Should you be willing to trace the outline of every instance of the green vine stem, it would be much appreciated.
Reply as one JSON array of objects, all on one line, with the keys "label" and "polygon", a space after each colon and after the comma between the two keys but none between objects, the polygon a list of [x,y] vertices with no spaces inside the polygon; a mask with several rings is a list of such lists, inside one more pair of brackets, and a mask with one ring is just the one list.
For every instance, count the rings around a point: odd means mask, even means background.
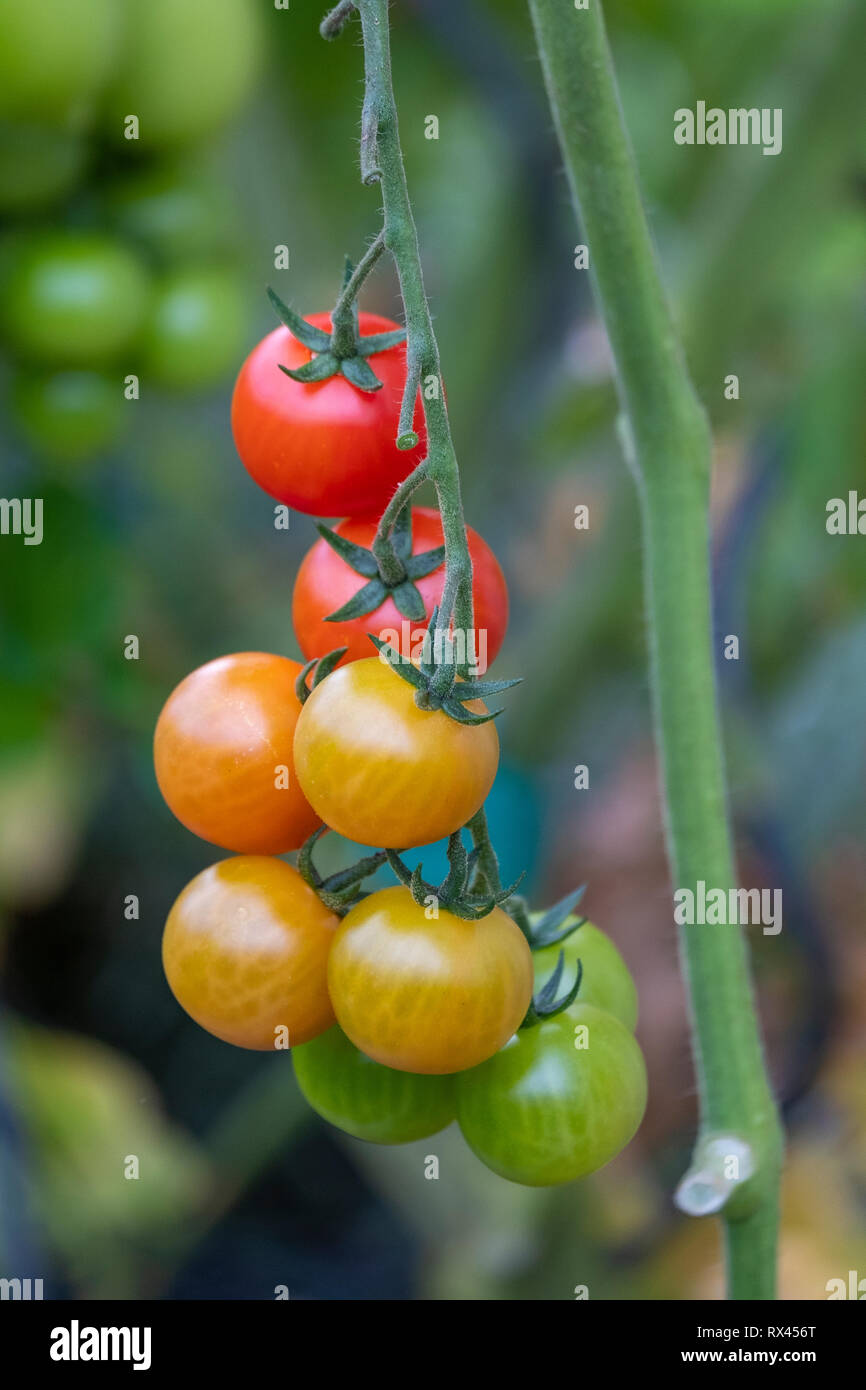
[{"label": "green vine stem", "polygon": [[[446,554],[446,579],[437,622],[443,632],[451,623],[464,634],[467,652],[473,624],[472,572],[463,514],[458,469],[443,389],[439,354],[424,286],[416,228],[411,207],[400,142],[391,70],[388,0],[355,0],[362,27],[365,64],[365,93],[362,113],[361,170],[364,183],[381,183],[384,220],[384,244],[394,257],[404,305],[407,335],[407,380],[398,432],[400,445],[411,445],[413,411],[420,383],[427,434],[427,453],[423,473],[413,474],[401,490],[405,500],[424,477],[433,482],[442,519]],[[321,24],[326,38],[336,33],[351,13],[351,6],[340,4]],[[381,529],[372,549],[380,554],[388,533]],[[393,510],[389,507],[387,526],[393,529]]]},{"label": "green vine stem", "polygon": [[[656,733],[663,775],[669,859],[675,886],[694,890],[698,881],[726,890],[736,882],[728,820],[711,645],[708,512],[711,445],[707,423],[688,376],[658,272],[618,98],[599,0],[577,10],[571,0],[529,0],[544,76],[575,203],[579,209],[596,291],[617,367],[627,457],[637,479],[642,515]],[[782,1155],[781,1130],[766,1073],[742,933],[735,927],[680,927],[680,947],[690,996],[701,1109],[700,1130],[691,1165],[677,1192],[678,1206],[692,1215],[722,1214],[726,1232],[729,1297],[774,1298],[779,1178]]]},{"label": "green vine stem", "polygon": [[384,250],[384,232],[380,232],[368,249],[357,266],[352,270],[341,293],[331,317],[333,332],[332,346],[336,356],[350,357],[355,350],[356,334],[354,318],[354,304],[360,289]]}]

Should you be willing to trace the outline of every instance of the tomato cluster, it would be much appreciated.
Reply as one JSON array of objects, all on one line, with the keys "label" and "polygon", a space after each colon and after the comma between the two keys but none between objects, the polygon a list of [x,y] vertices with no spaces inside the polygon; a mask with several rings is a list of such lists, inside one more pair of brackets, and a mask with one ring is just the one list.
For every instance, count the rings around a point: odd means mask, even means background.
[{"label": "tomato cluster", "polygon": [[4,285],[0,335],[11,360],[8,408],[20,441],[39,459],[66,466],[102,456],[134,414],[124,406],[137,389],[199,390],[220,381],[238,358],[246,315],[234,241],[233,211],[221,185],[202,173],[199,143],[232,116],[251,88],[261,44],[254,0],[65,0],[62,25],[51,23],[33,0],[4,0],[0,13],[0,248]]},{"label": "tomato cluster", "polygon": [[[220,1039],[251,1049],[291,1048],[298,1085],[314,1110],[350,1135],[377,1143],[401,1143],[436,1133],[457,1118],[469,1145],[490,1169],[533,1186],[568,1181],[599,1168],[630,1140],[643,1114],[646,1085],[642,1055],[633,1035],[637,1003],[633,982],[613,943],[596,927],[569,916],[571,898],[555,919],[509,910],[511,892],[476,873],[479,852],[469,858],[460,834],[477,817],[496,776],[500,741],[484,700],[492,685],[440,668],[412,650],[442,601],[446,572],[441,518],[430,508],[402,506],[390,537],[393,572],[382,566],[377,516],[417,460],[395,446],[406,352],[388,321],[358,316],[355,364],[342,371],[328,314],[292,326],[292,312],[275,300],[288,322],[261,342],[241,369],[231,410],[236,444],[247,469],[270,495],[303,511],[343,517],[334,530],[326,527],[301,564],[293,596],[293,626],[307,666],[274,654],[247,652],[218,658],[187,676],[170,695],[157,721],[154,750],[157,781],[170,809],[193,833],[236,854],[199,874],[178,897],[166,924],[162,956],[169,985],[189,1015]],[[507,591],[500,567],[483,539],[469,531],[475,619],[491,661],[501,646],[507,621]],[[351,869],[322,881],[312,863],[312,845],[326,828],[376,852]],[[398,852],[449,838],[449,878],[435,891],[405,868]],[[388,858],[401,883],[364,894],[360,881]],[[555,999],[563,970],[580,985]],[[298,849],[297,868],[275,856]],[[370,333],[378,350],[362,351]]]}]

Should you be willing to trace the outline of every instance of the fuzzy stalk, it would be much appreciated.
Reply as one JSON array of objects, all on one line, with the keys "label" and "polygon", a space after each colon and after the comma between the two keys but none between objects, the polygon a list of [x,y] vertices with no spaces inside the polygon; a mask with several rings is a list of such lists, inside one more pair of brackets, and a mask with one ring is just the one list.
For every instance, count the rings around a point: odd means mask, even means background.
[{"label": "fuzzy stalk", "polygon": [[[706,418],[692,387],[664,292],[640,196],[635,166],[619,103],[600,0],[578,10],[572,0],[528,0],[547,89],[574,201],[588,248],[595,291],[615,359],[627,458],[637,480],[642,514],[656,740],[662,769],[667,845],[674,885],[694,891],[698,882],[727,891],[736,881],[727,807],[713,662],[709,574],[709,497],[711,441]],[[739,927],[680,926],[680,950],[690,999],[694,1051],[701,1105],[700,1127],[692,1164],[677,1192],[679,1207],[693,1215],[720,1214],[725,1224],[730,1297],[773,1299],[782,1137],[765,1065],[751,987],[745,942]]]}]

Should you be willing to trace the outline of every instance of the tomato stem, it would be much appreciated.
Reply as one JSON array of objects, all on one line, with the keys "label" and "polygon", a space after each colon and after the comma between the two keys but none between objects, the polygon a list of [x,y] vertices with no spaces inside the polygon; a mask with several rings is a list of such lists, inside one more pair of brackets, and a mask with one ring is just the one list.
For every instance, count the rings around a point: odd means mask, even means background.
[{"label": "tomato stem", "polygon": [[320,26],[320,35],[326,39],[334,39],[339,35],[348,20],[356,9],[355,0],[341,0],[323,19]]},{"label": "tomato stem", "polygon": [[[493,895],[500,894],[502,887],[499,860],[492,842],[485,809],[483,805],[467,824],[476,852],[476,868],[473,886],[475,892],[480,893],[486,891]],[[523,896],[512,893],[502,904],[503,908],[519,927],[531,943],[532,931],[527,906]]]},{"label": "tomato stem", "polygon": [[410,432],[418,388],[421,384],[427,436],[426,475],[434,484],[442,520],[446,553],[446,581],[436,625],[445,632],[453,625],[464,634],[466,660],[461,662],[460,672],[465,675],[471,662],[470,635],[473,631],[472,569],[463,514],[458,467],[443,390],[439,354],[424,286],[417,233],[410,201],[400,141],[392,78],[387,0],[357,0],[363,35],[365,62],[365,94],[362,113],[361,170],[363,183],[381,183],[384,223],[384,240],[395,261],[404,305],[407,334],[407,381],[399,427],[401,439]]},{"label": "tomato stem", "polygon": [[371,544],[371,549],[379,567],[380,576],[385,585],[394,582],[392,578],[403,568],[394,551],[391,539],[397,521],[414,494],[429,476],[428,460],[424,459],[399,485],[383,513],[378,525],[376,534]]},{"label": "tomato stem", "polygon": [[[659,275],[616,88],[600,0],[581,10],[558,0],[529,0],[544,76],[575,204],[579,202],[582,234],[589,247],[594,284],[616,364],[628,460],[637,479],[643,525],[656,739],[663,771],[668,851],[675,887],[695,889],[698,882],[726,890],[737,882],[728,819],[713,663],[709,578],[709,491],[711,443],[707,420],[690,381]],[[773,1298],[782,1134],[766,1073],[743,935],[736,927],[679,927],[680,949],[691,1000],[695,1057],[701,1102],[700,1132],[691,1169],[680,1188],[680,1204],[692,1214],[712,1209],[726,1221],[729,1295],[736,1298]],[[708,1174],[716,1182],[719,1139],[726,1156],[721,1193],[707,1208],[701,1204]]]},{"label": "tomato stem", "polygon": [[339,358],[350,358],[357,352],[358,336],[354,307],[357,296],[365,280],[385,249],[384,228],[373,241],[358,264],[352,271],[341,292],[336,305],[331,315],[332,333],[331,351]]}]

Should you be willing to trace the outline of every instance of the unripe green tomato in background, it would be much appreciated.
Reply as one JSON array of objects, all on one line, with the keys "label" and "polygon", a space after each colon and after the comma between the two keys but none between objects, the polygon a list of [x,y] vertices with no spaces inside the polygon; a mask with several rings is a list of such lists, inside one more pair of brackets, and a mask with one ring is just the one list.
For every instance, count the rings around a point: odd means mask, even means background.
[{"label": "unripe green tomato in background", "polygon": [[110,140],[124,143],[124,119],[132,114],[139,119],[139,135],[132,148],[151,149],[176,146],[207,137],[235,114],[251,90],[258,70],[261,42],[256,0],[124,0],[124,41],[105,101],[104,120]]},{"label": "unripe green tomato in background", "polygon": [[586,1003],[572,1008],[534,1026],[520,1029],[500,1052],[482,1064],[456,1076],[457,1117],[465,1139],[477,1156],[493,1171],[514,1182],[530,1186],[550,1186],[579,1179],[601,1168],[628,1144],[640,1124],[646,1106],[647,1084],[643,1054],[634,1036],[616,1017]]},{"label": "unripe green tomato in background", "polygon": [[33,363],[47,365],[91,366],[110,360],[130,344],[141,327],[149,300],[149,275],[133,251],[108,236],[77,232],[47,232],[16,244],[6,258],[4,291],[0,303],[3,333],[12,352]]},{"label": "unripe green tomato in background", "polygon": [[[564,952],[564,965],[560,993],[565,993],[573,983],[579,958],[583,969],[577,1003],[593,1005],[614,1015],[630,1030],[634,1031],[638,1014],[638,999],[635,983],[622,956],[611,938],[591,922],[585,922],[562,942],[533,952],[536,984],[536,993],[545,984],[556,967],[560,951]],[[541,914],[531,914],[531,922],[537,921]]]},{"label": "unripe green tomato in background", "polygon": [[0,116],[51,122],[86,116],[93,100],[108,77],[117,56],[124,0],[56,0],[52,3],[42,3],[38,0],[2,0],[0,7]]},{"label": "unripe green tomato in background", "polygon": [[99,455],[109,446],[119,433],[122,425],[124,404],[121,379],[86,371],[70,371],[52,374],[20,373],[12,383],[12,418],[24,441],[34,453],[53,461],[74,463]]},{"label": "unripe green tomato in background", "polygon": [[398,1144],[429,1136],[440,1131],[454,1119],[455,1109],[453,1076],[418,1075],[392,1069],[375,1062],[357,1049],[336,1025],[315,1039],[292,1049],[295,1074],[300,1088],[311,1107],[325,1120],[354,1137],[376,1143]]},{"label": "unripe green tomato in background", "polygon": [[87,153],[86,143],[81,134],[48,126],[0,121],[0,212],[7,214],[25,213],[43,209],[67,195],[79,180],[85,165]]},{"label": "unripe green tomato in background", "polygon": [[189,166],[172,162],[139,169],[116,181],[104,192],[104,218],[121,237],[132,241],[166,267],[183,262],[196,262],[229,252],[236,242],[237,217],[229,193],[224,183],[211,179]]},{"label": "unripe green tomato in background", "polygon": [[200,388],[215,384],[232,372],[242,351],[246,313],[242,286],[229,272],[218,268],[176,270],[158,284],[142,333],[140,363],[142,379],[182,390]]}]

